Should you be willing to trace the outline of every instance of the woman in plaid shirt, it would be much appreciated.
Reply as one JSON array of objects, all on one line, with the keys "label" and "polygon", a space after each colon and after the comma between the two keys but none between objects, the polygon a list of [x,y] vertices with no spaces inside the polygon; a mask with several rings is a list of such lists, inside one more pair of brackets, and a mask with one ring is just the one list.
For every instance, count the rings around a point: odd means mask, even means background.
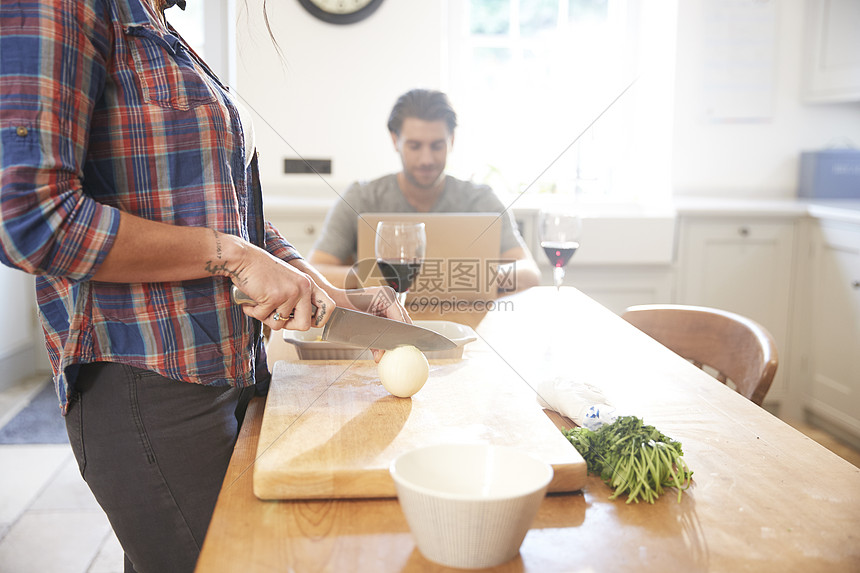
[{"label": "woman in plaid shirt", "polygon": [[[0,261],[37,276],[37,298],[60,404],[81,472],[107,514],[126,554],[126,571],[191,571],[204,538],[247,400],[257,380],[267,380],[261,325],[300,330],[324,324],[336,304],[356,308],[343,291],[330,286],[264,218],[250,120],[231,93],[164,20],[164,10],[182,0],[46,0],[18,2],[3,0],[0,9]],[[231,301],[230,286],[237,285],[258,303],[240,308]],[[400,305],[392,304],[377,311],[394,319],[410,320]],[[392,301],[393,293],[379,290],[367,297]]]}]

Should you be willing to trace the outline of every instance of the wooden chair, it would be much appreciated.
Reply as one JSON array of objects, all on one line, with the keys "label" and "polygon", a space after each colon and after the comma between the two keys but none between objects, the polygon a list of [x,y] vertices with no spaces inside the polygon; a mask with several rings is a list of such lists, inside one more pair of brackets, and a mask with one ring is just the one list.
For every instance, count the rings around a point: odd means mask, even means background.
[{"label": "wooden chair", "polygon": [[737,314],[712,308],[678,305],[640,305],[628,307],[622,315],[624,319],[668,348],[704,370],[716,370],[715,377],[721,382],[733,386],[736,391],[760,406],[774,378],[778,363],[777,350],[771,334],[758,323]]}]

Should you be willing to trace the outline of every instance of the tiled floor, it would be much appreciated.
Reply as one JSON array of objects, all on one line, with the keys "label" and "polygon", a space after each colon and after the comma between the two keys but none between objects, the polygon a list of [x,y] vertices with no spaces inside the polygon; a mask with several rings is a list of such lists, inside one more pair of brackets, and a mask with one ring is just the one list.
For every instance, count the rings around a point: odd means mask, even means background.
[{"label": "tiled floor", "polygon": [[[123,570],[123,554],[106,518],[79,474],[75,460],[68,445],[0,445],[0,558],[0,573],[117,573]],[[39,389],[46,378],[40,377],[0,393],[0,427],[13,417]],[[860,451],[841,443],[824,432],[802,423],[791,422],[793,426],[860,468]]]},{"label": "tiled floor", "polygon": [[[69,445],[0,445],[0,557],[0,573],[120,573],[123,569],[123,553],[106,517],[81,477]],[[4,424],[27,403],[46,380],[43,376],[0,393],[0,427]]]}]

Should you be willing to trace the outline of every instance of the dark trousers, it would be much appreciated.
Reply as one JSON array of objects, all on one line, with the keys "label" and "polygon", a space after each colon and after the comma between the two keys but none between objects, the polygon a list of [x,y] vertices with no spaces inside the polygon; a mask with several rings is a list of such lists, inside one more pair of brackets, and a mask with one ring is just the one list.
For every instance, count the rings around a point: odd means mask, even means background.
[{"label": "dark trousers", "polygon": [[140,573],[193,572],[237,436],[238,428],[254,388],[210,387],[167,379],[152,372],[116,363],[95,363],[82,366],[76,384],[78,394],[69,408],[66,423],[71,445],[83,477],[106,514],[125,552],[125,570]]}]

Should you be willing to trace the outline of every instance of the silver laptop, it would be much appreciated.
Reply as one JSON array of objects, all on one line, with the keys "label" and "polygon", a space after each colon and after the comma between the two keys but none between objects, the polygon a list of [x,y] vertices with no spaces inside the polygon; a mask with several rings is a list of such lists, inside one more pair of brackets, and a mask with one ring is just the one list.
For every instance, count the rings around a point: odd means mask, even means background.
[{"label": "silver laptop", "polygon": [[358,272],[366,276],[361,284],[380,284],[380,272],[372,272],[375,261],[375,231],[378,221],[424,222],[427,244],[424,262],[406,300],[432,304],[432,300],[464,301],[491,300],[497,297],[498,266],[503,262],[500,257],[502,220],[497,213],[361,213],[358,221],[357,250]]}]

